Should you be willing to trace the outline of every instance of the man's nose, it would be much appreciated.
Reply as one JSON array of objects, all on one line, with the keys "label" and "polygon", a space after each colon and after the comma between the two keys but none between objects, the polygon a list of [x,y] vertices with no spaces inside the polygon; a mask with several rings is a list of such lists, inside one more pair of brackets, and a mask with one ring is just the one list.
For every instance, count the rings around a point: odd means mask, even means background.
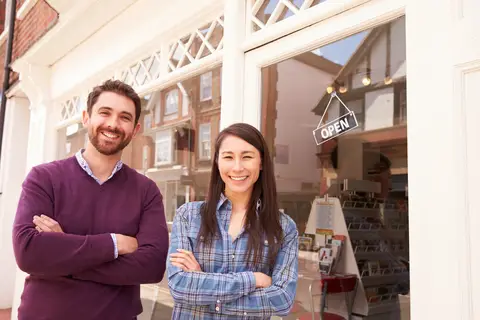
[{"label": "man's nose", "polygon": [[118,125],[117,117],[113,116],[110,116],[107,120],[106,124],[107,124],[108,127],[112,129],[116,129]]}]

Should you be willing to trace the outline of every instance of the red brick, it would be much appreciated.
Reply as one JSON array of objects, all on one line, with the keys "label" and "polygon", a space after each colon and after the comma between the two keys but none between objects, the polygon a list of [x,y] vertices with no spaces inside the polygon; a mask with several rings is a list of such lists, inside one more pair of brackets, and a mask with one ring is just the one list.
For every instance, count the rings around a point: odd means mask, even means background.
[{"label": "red brick", "polygon": [[[14,41],[12,55],[12,62],[25,54],[47,31],[55,25],[58,20],[58,13],[44,0],[39,0],[22,20],[16,20],[15,24]],[[6,40],[0,47],[0,63],[1,67],[0,72],[0,84],[3,80],[4,72],[4,65],[6,46]],[[3,26],[2,19],[5,19],[5,2],[0,2],[0,30],[3,30]],[[10,84],[15,82],[18,78],[17,73],[11,73]],[[17,11],[26,0],[17,0]]]},{"label": "red brick", "polygon": [[11,318],[11,309],[4,309],[0,310],[0,320],[10,320]]}]

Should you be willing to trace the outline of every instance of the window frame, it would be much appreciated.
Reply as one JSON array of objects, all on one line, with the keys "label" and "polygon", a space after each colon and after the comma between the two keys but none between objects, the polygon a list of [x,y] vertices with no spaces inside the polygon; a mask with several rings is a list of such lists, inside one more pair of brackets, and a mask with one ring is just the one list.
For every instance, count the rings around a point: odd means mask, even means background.
[{"label": "window frame", "polygon": [[[212,156],[212,135],[211,131],[212,127],[211,122],[200,123],[198,133],[199,141],[198,156],[200,160],[210,160]],[[208,151],[208,155],[205,154],[206,148],[204,148],[204,143],[208,143],[209,146]],[[207,133],[208,133],[208,140],[204,139],[204,138]]]},{"label": "window frame", "polygon": [[[208,71],[208,72],[201,74],[199,79],[200,85],[200,102],[212,100],[213,96],[213,71]],[[209,89],[209,93],[208,95],[204,95],[204,91],[205,89]],[[208,81],[208,84],[204,83]]]},{"label": "window frame", "polygon": [[[173,135],[172,130],[161,130],[155,132],[155,154],[154,165],[157,166],[169,165],[173,163]],[[165,150],[159,148],[159,144],[161,145],[162,142],[167,148],[166,152],[168,156],[168,159],[164,161],[158,161],[160,151],[165,152]]]}]

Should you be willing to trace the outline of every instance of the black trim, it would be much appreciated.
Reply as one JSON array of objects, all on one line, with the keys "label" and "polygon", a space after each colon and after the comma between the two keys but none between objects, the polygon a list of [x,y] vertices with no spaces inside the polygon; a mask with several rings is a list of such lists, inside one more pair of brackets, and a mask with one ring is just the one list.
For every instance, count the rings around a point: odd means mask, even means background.
[{"label": "black trim", "polygon": [[9,19],[8,36],[7,41],[5,57],[4,68],[4,75],[2,93],[0,104],[0,160],[2,155],[3,136],[5,119],[6,111],[6,104],[7,100],[6,93],[10,87],[10,72],[12,71],[10,66],[12,58],[13,45],[14,37],[14,32],[16,17],[16,0],[11,0],[9,9],[8,7]]}]

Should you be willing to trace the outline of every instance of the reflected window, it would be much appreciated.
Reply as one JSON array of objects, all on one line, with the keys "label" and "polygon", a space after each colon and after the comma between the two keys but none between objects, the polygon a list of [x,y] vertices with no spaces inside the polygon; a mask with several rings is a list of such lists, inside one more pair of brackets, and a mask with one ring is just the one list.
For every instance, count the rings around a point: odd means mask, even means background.
[{"label": "reflected window", "polygon": [[178,113],[179,99],[178,89],[173,89],[167,93],[166,98],[165,112],[165,116],[167,116]]},{"label": "reflected window", "polygon": [[208,72],[206,73],[201,75],[200,78],[200,100],[203,101],[210,100],[212,97],[212,72]]},{"label": "reflected window", "polygon": [[168,130],[163,131],[156,132],[155,149],[156,156],[155,165],[161,165],[170,164],[172,161],[172,132]]},{"label": "reflected window", "polygon": [[208,160],[211,156],[211,124],[209,123],[204,123],[199,126],[200,146],[200,159],[204,160],[204,159]]}]

